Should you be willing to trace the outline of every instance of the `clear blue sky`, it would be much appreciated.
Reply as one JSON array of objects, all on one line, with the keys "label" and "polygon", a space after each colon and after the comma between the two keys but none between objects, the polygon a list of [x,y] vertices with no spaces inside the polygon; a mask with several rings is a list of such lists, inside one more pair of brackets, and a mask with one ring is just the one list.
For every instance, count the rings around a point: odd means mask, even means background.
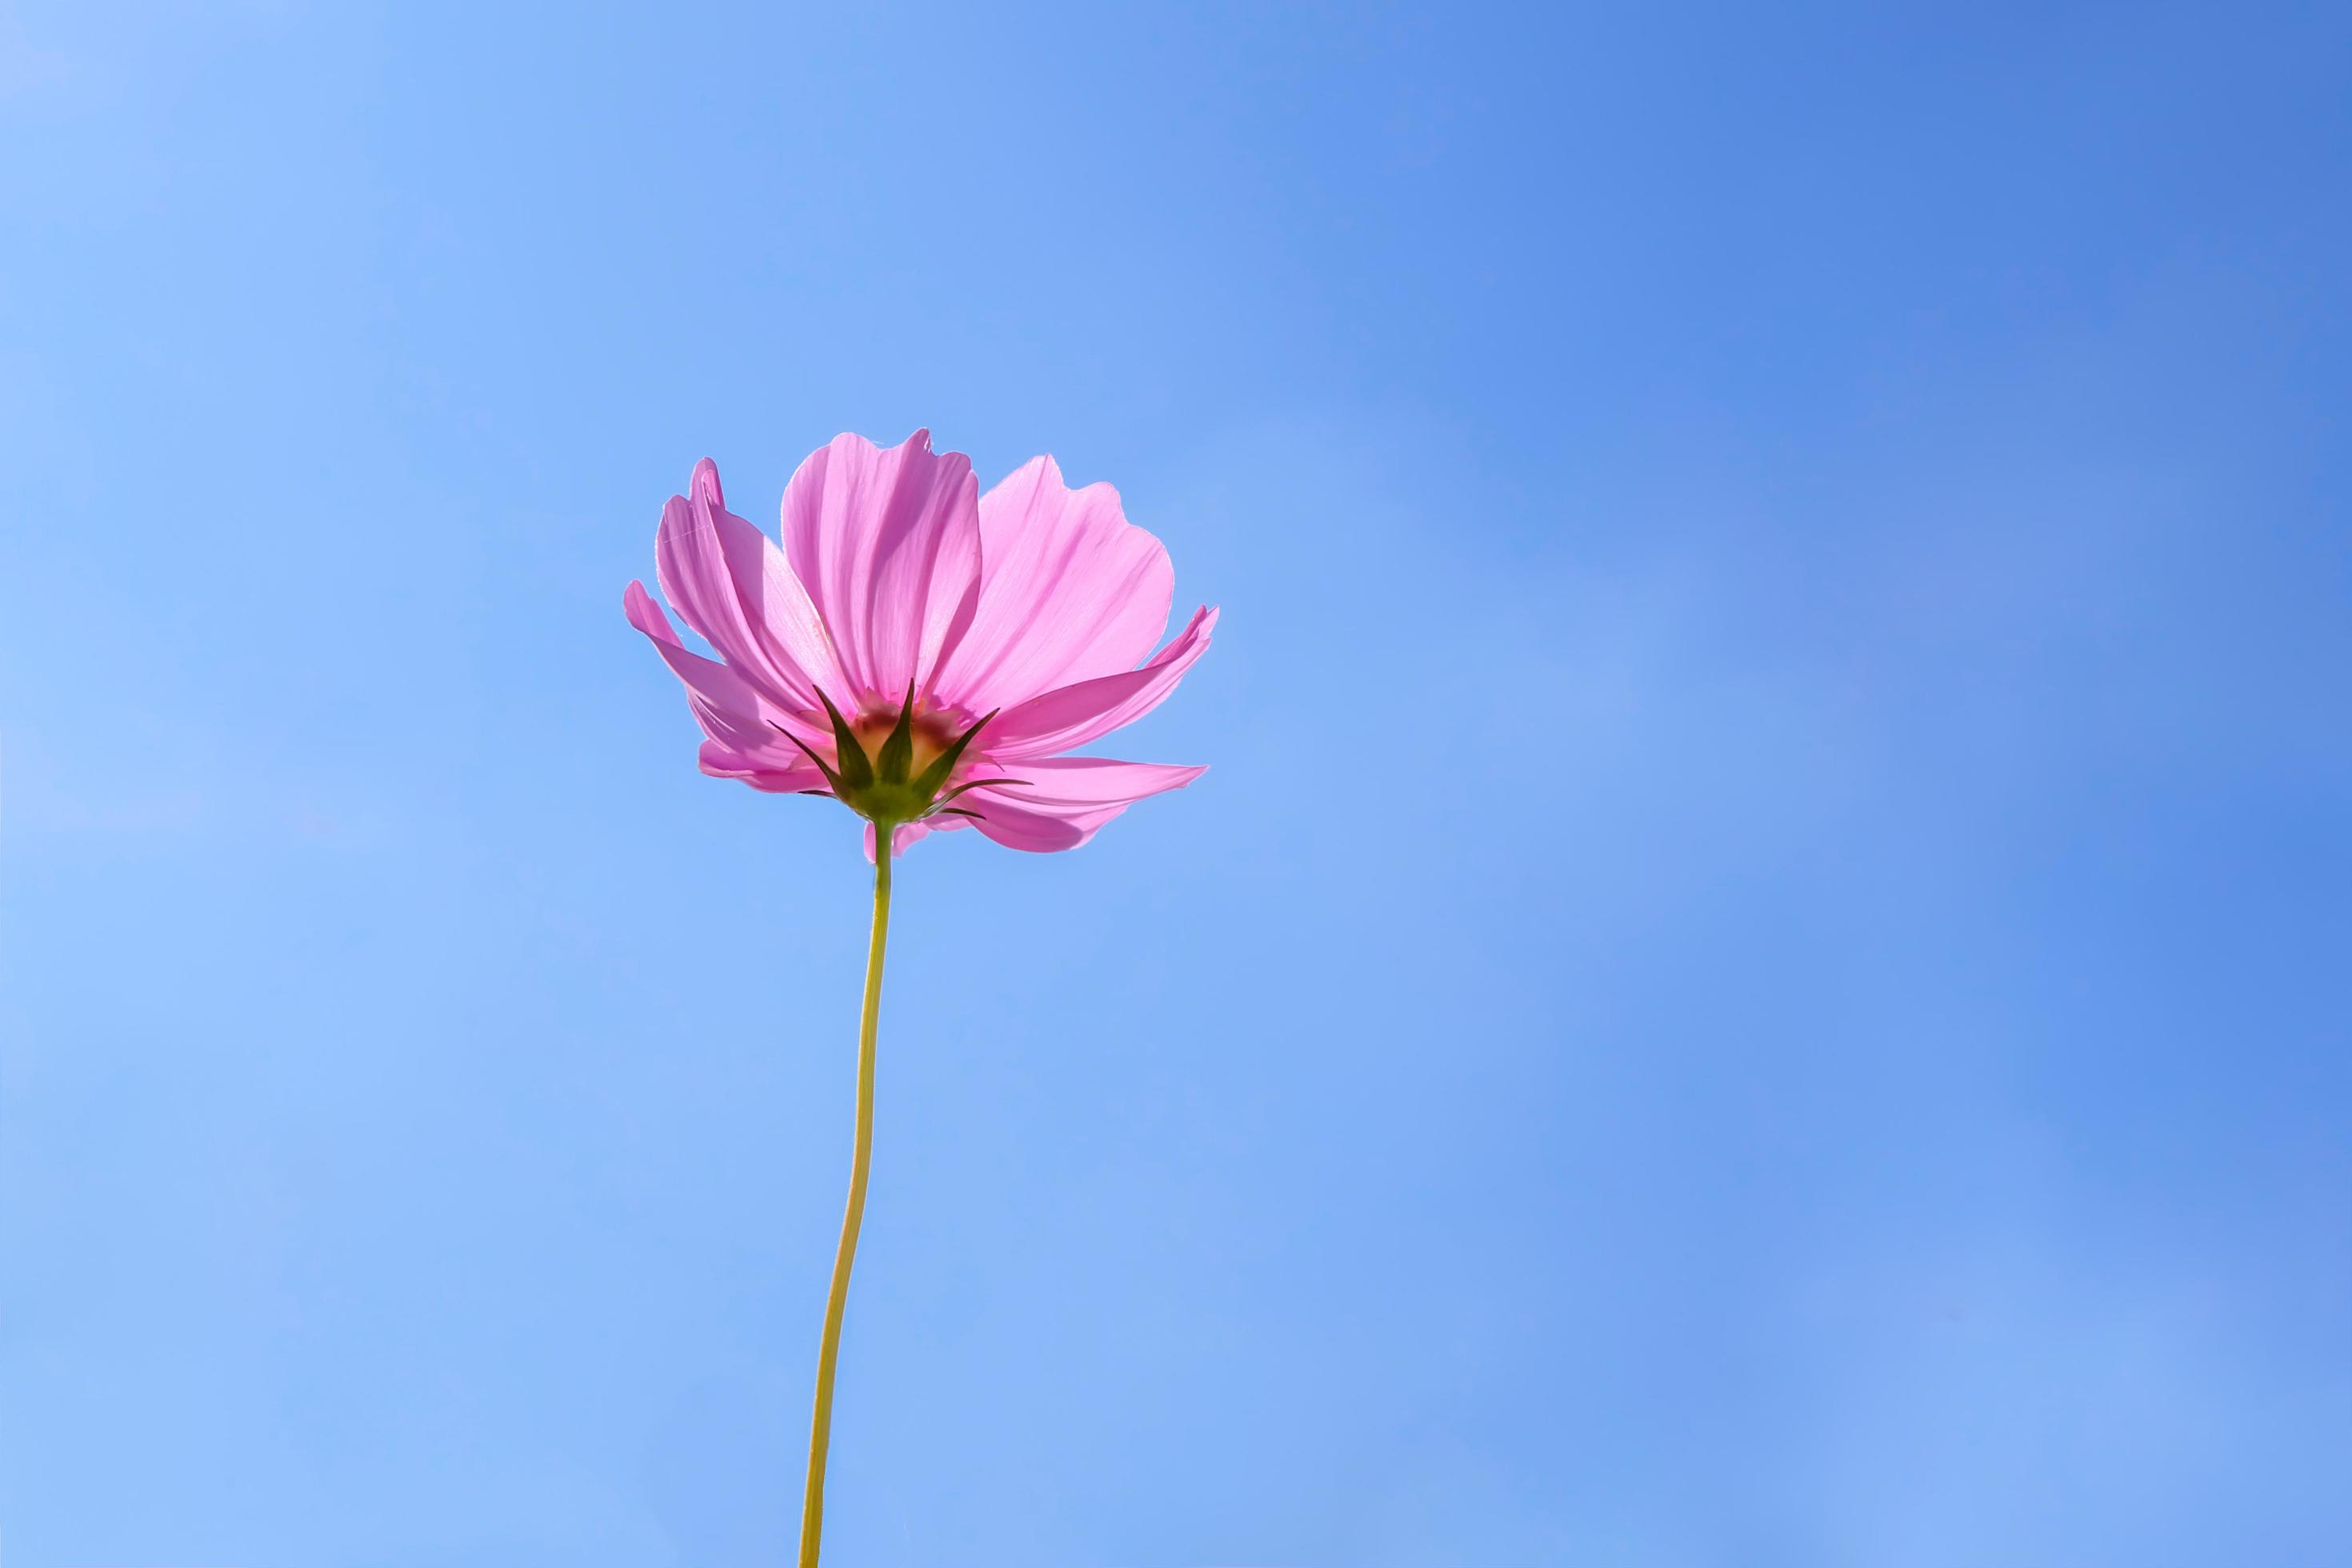
[{"label": "clear blue sky", "polygon": [[909,856],[884,1027],[877,1176],[843,1364],[828,1563],[991,1568],[2154,1568],[2352,1563],[2352,15],[2341,7],[1428,6],[98,6],[33,2],[0,18],[0,1546],[9,1568],[714,1568],[784,1562],[793,1531],[814,1339],[844,1181],[866,872],[845,812],[701,778],[678,689],[620,615],[664,500],[706,454],[763,523],[797,458],[843,428],[893,441],[922,424],[992,477],[1047,450],[1168,541],[1181,603],[1224,606],[1216,649],[1116,753],[1213,766],[1070,856],[1021,857],[961,834]]}]

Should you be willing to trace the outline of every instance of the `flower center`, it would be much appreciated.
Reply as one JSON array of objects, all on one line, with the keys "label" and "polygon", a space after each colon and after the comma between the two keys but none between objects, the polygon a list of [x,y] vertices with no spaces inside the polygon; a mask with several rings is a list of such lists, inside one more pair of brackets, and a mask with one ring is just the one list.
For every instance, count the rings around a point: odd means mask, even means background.
[{"label": "flower center", "polygon": [[[955,732],[937,716],[919,707],[913,712],[908,729],[911,746],[909,776],[919,776],[952,742]],[[898,711],[868,711],[850,723],[850,731],[869,759],[877,758],[882,746],[901,718]]]},{"label": "flower center", "polygon": [[909,823],[943,810],[971,812],[949,804],[966,790],[998,780],[972,781],[950,789],[949,781],[967,747],[992,713],[958,731],[945,715],[918,710],[912,687],[897,712],[862,710],[855,723],[845,718],[822,691],[818,692],[835,733],[835,758],[830,763],[815,750],[790,736],[824,775],[832,794],[872,822],[891,824]]}]

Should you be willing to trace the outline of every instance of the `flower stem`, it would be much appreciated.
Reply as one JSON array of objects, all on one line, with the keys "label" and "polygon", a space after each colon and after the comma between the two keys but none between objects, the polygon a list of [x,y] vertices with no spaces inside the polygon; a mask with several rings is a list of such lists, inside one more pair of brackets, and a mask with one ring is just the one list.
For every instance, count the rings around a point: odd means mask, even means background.
[{"label": "flower stem", "polygon": [[891,891],[894,824],[877,823],[875,900],[859,1040],[853,1165],[849,1191],[825,1310],[817,1373],[798,1568],[817,1568],[825,1471],[837,1353],[849,1280],[861,1226],[870,1167],[877,1034]]}]

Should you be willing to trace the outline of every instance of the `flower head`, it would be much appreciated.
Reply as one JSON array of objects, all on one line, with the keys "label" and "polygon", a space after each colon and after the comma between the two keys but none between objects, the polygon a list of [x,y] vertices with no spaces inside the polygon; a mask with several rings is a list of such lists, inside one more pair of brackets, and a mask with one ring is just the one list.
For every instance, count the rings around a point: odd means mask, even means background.
[{"label": "flower head", "polygon": [[922,431],[888,450],[845,433],[803,461],[783,493],[781,547],[726,509],[716,467],[706,458],[664,510],[657,536],[657,580],[670,605],[720,656],[716,661],[686,649],[642,582],[628,585],[625,611],[682,680],[703,733],[701,771],[773,793],[830,794],[893,832],[898,851],[929,833],[974,826],[998,843],[1034,852],[1075,848],[1136,800],[1187,784],[1205,769],[1066,755],[1156,708],[1207,646],[1217,613],[1203,606],[1173,641],[1153,653],[1171,607],[1172,569],[1159,540],[1125,521],[1117,493],[1105,483],[1068,489],[1051,458],[1035,458],[982,496],[963,454],[934,452]]}]

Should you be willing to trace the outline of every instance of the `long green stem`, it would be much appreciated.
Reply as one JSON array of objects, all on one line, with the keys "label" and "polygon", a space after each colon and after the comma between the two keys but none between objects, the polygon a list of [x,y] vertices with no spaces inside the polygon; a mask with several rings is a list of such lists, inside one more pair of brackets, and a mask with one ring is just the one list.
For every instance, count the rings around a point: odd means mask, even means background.
[{"label": "long green stem", "polygon": [[838,1346],[850,1276],[861,1226],[870,1167],[877,1035],[891,891],[894,826],[883,822],[877,825],[875,901],[859,1041],[853,1166],[846,1206],[827,1300],[817,1372],[799,1560],[800,1568],[817,1568],[829,1434]]}]

